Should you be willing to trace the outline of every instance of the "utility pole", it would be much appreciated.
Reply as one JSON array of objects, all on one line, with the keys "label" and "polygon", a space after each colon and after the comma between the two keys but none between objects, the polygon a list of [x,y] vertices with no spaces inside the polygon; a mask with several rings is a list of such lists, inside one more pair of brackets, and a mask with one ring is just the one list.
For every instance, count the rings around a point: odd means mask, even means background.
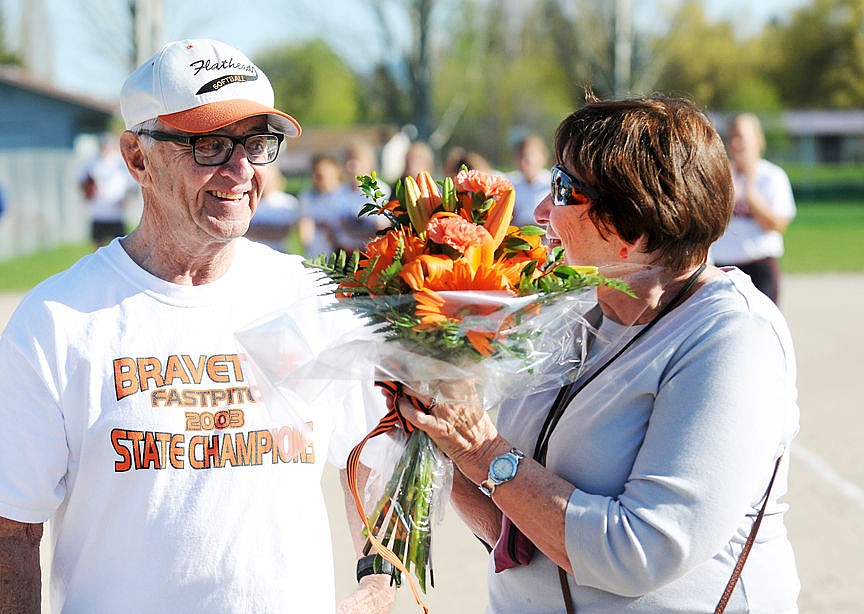
[{"label": "utility pole", "polygon": [[51,82],[54,76],[53,36],[50,31],[51,23],[47,18],[43,0],[29,0],[26,5],[22,7],[20,14],[20,31],[19,47],[24,71],[34,77]]},{"label": "utility pole", "polygon": [[164,21],[163,0],[133,0],[134,3],[132,7],[134,20],[135,50],[135,67],[140,65],[162,47],[164,43]]},{"label": "utility pole", "polygon": [[615,0],[614,30],[614,93],[616,98],[624,97],[629,93],[631,84],[632,42],[632,0]]}]

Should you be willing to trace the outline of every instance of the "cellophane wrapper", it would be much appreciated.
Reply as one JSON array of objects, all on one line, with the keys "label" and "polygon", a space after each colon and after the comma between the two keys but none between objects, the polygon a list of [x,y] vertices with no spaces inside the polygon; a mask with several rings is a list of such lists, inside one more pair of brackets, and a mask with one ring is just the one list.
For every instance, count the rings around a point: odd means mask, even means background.
[{"label": "cellophane wrapper", "polygon": [[[552,296],[516,296],[494,291],[441,292],[449,302],[463,304],[465,314],[453,339],[461,338],[462,343],[450,350],[445,343],[435,346],[392,335],[363,317],[357,317],[357,327],[343,335],[339,341],[316,351],[313,339],[320,331],[304,330],[292,321],[290,309],[243,331],[237,336],[271,392],[278,397],[302,397],[311,404],[330,387],[347,380],[400,382],[409,391],[434,398],[439,403],[481,402],[486,410],[494,411],[502,400],[560,387],[579,376],[596,332],[597,287],[587,287]],[[422,431],[416,430],[369,443],[375,449],[363,459],[372,469],[364,495],[369,523],[379,540],[389,547],[415,576],[423,590],[434,581],[431,559],[433,525],[441,520],[449,498],[453,466]],[[393,307],[395,301],[414,301],[413,295],[390,295],[382,297],[347,297],[336,302],[332,309],[349,309],[358,314]],[[492,351],[483,357],[463,342],[468,333],[487,340]],[[402,581],[397,570],[393,580]]]}]

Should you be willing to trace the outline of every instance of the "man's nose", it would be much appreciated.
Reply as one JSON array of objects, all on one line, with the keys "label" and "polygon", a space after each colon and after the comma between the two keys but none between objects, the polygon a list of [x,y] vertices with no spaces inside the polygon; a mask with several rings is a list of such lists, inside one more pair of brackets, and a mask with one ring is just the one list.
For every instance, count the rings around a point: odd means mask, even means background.
[{"label": "man's nose", "polygon": [[244,176],[250,176],[255,173],[253,166],[247,157],[247,153],[245,147],[242,143],[236,143],[230,157],[221,167],[233,173],[238,173]]}]

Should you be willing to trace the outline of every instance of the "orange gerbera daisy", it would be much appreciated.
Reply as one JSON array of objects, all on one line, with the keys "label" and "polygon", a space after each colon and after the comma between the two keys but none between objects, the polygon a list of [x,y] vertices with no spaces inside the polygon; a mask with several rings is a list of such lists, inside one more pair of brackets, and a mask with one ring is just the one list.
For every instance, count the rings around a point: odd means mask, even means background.
[{"label": "orange gerbera daisy", "polygon": [[[513,295],[508,288],[507,282],[497,267],[484,267],[477,271],[473,271],[464,263],[456,261],[449,275],[444,275],[422,290],[415,292],[416,307],[415,312],[421,323],[414,329],[421,330],[436,329],[448,321],[460,323],[471,317],[488,317],[500,310],[500,304],[494,301],[488,301],[481,298],[472,301],[462,290],[473,290],[502,291],[505,296]],[[465,332],[466,337],[477,352],[485,357],[493,353],[492,342],[502,324],[491,317],[486,328],[472,328]]]},{"label": "orange gerbera daisy", "polygon": [[[452,298],[438,292],[426,289],[415,293],[416,305],[416,314],[422,322],[414,329],[421,330],[436,329],[446,322],[462,322],[467,317],[487,316],[492,314],[500,308],[495,304],[473,304],[467,303],[461,294],[461,300]],[[489,356],[494,352],[491,342],[497,332],[493,330],[471,330],[466,331],[466,337],[477,352],[484,356]]]},{"label": "orange gerbera daisy", "polygon": [[397,227],[378,237],[368,243],[362,252],[363,256],[360,261],[358,272],[355,276],[355,280],[360,275],[368,275],[368,281],[367,288],[374,293],[380,285],[382,272],[394,262],[400,243],[403,251],[401,258],[402,262],[416,258],[423,251],[425,244],[421,239],[402,227]]}]

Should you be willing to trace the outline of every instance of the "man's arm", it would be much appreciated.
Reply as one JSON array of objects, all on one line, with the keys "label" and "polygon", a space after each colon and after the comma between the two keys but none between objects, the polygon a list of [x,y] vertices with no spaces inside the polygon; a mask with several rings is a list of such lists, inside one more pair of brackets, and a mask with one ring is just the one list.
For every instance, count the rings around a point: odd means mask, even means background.
[{"label": "man's arm", "polygon": [[41,577],[39,544],[43,533],[43,525],[23,523],[0,517],[0,614],[40,614],[41,606]]},{"label": "man's arm", "polygon": [[[396,588],[391,585],[390,576],[383,574],[370,574],[361,579],[357,589],[340,603],[338,609],[338,614],[385,614],[390,612],[395,602],[396,594]],[[363,524],[358,514],[354,500],[349,488],[346,470],[340,470],[340,480],[344,493],[345,508],[353,545],[358,560],[363,556],[362,552],[366,539],[363,535]],[[358,490],[362,493],[370,473],[368,468],[361,464],[358,468]]]}]

